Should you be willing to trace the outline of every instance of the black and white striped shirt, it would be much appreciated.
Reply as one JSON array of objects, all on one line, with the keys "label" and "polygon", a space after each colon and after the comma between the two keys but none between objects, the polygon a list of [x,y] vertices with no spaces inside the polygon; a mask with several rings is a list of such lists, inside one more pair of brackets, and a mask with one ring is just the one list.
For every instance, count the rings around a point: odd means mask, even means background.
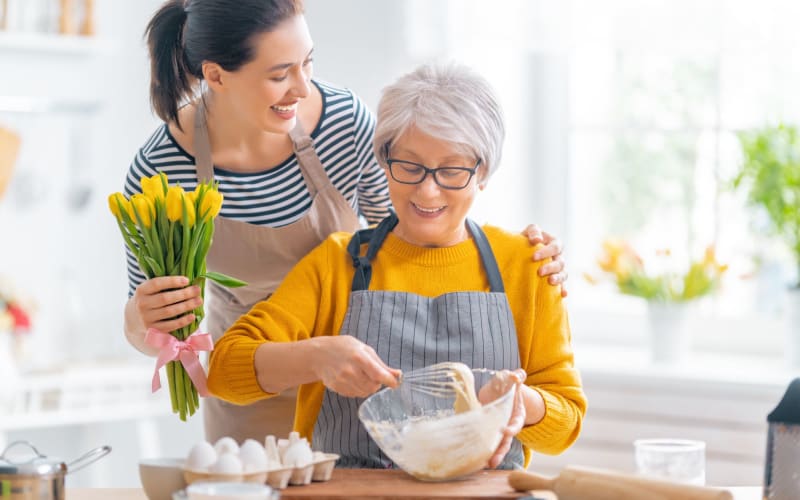
[{"label": "black and white striped shirt", "polygon": [[[355,210],[370,223],[375,223],[387,216],[390,205],[386,177],[372,153],[372,144],[375,122],[374,117],[361,100],[348,90],[314,80],[322,95],[323,107],[318,125],[310,135],[314,141],[316,151],[332,183],[344,196]],[[275,227],[285,226],[303,217],[310,208],[312,201],[293,153],[288,159],[276,166],[262,171],[249,173],[233,172],[214,167],[214,177],[224,198],[220,216],[262,226]],[[197,183],[197,171],[194,157],[190,155],[175,141],[166,124],[159,127],[137,154],[128,171],[124,191],[126,196],[141,192],[140,179],[164,172],[172,184],[179,182],[186,191],[193,190]],[[145,278],[132,253],[127,249],[127,259],[130,296]]]}]

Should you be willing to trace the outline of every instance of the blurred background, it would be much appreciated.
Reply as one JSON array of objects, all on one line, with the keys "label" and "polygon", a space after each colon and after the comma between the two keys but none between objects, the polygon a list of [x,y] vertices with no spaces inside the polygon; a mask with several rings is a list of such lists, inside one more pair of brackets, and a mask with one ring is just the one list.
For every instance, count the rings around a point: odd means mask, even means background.
[{"label": "blurred background", "polygon": [[[798,368],[800,301],[792,290],[800,260],[800,154],[792,126],[800,117],[800,32],[796,28],[800,5],[792,0],[551,1],[526,0],[306,0],[306,15],[315,44],[315,77],[352,89],[374,110],[382,87],[423,61],[454,59],[474,66],[495,85],[505,110],[508,134],[501,168],[476,203],[472,218],[518,231],[532,221],[563,240],[570,275],[568,300],[577,363],[582,371],[590,403],[584,433],[572,450],[559,457],[535,457],[531,468],[552,473],[567,462],[633,470],[632,439],[663,436],[702,439],[708,444],[708,481],[717,484],[761,484],[767,415]],[[123,244],[107,206],[106,195],[121,190],[129,162],[158,124],[148,103],[149,68],[142,34],[160,0],[5,0],[0,35],[0,445],[19,439],[31,440],[49,455],[71,459],[93,447],[110,443],[113,454],[67,481],[72,486],[137,486],[136,461],[147,456],[184,456],[203,433],[199,414],[185,424],[169,413],[165,393],[148,394],[153,362],[127,345],[122,332],[122,309],[128,295]],[[665,347],[663,335],[684,340]],[[666,317],[653,311],[668,306]]]}]

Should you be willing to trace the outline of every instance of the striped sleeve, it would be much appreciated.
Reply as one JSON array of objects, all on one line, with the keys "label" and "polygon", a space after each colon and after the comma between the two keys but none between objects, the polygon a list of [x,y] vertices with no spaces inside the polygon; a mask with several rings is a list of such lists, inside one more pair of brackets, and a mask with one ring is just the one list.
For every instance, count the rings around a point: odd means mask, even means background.
[{"label": "striped sleeve", "polygon": [[355,123],[355,130],[354,139],[358,164],[361,174],[357,191],[359,211],[371,225],[377,223],[388,215],[391,204],[389,197],[387,180],[384,171],[379,165],[374,155],[372,144],[375,128],[375,118],[366,106],[355,94],[353,100]]},{"label": "striped sleeve", "polygon": [[[135,194],[141,193],[141,178],[150,177],[162,172],[168,175],[171,183],[178,182],[187,190],[193,190],[197,182],[196,170],[190,157],[178,147],[169,135],[167,125],[162,125],[153,134],[144,145],[140,148],[129,167],[124,186],[124,195],[129,198]],[[129,286],[128,297],[132,296],[138,286],[147,279],[141,269],[133,252],[125,245],[125,251]]]}]

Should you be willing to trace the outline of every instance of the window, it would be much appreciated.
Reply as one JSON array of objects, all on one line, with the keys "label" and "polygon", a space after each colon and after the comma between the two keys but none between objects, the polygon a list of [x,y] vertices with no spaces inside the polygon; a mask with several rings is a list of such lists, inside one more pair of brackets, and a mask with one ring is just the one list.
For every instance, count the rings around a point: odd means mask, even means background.
[{"label": "window", "polygon": [[767,221],[755,211],[745,207],[743,193],[731,190],[730,183],[741,162],[737,131],[800,119],[800,63],[795,56],[800,40],[794,21],[800,17],[800,4],[791,0],[752,2],[742,0],[608,1],[575,0],[568,2],[503,2],[502,7],[484,2],[449,2],[445,16],[430,16],[425,2],[412,2],[409,13],[411,45],[419,58],[452,57],[473,65],[493,82],[503,101],[509,131],[503,166],[475,209],[479,221],[488,220],[514,228],[534,220],[565,239],[571,273],[569,305],[576,339],[628,342],[643,342],[645,303],[639,299],[623,296],[611,287],[591,286],[580,275],[596,271],[595,263],[602,240],[613,235],[626,238],[649,259],[657,250],[669,248],[675,263],[701,254],[707,245],[714,244],[721,260],[730,265],[721,294],[700,301],[696,337],[701,349],[777,354],[780,346],[783,290],[795,272],[792,260],[780,242],[760,236]]}]

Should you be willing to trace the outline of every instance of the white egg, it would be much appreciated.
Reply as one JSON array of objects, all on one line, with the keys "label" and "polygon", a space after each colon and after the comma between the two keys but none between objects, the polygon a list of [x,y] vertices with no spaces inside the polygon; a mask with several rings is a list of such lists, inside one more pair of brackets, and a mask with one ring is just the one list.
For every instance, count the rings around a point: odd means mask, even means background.
[{"label": "white egg", "polygon": [[258,442],[248,438],[242,445],[239,450],[239,457],[242,462],[244,472],[259,472],[267,469],[267,456],[264,447]]},{"label": "white egg", "polygon": [[268,435],[265,439],[265,449],[271,468],[280,468],[281,464],[280,452],[279,452],[276,439],[274,435]]},{"label": "white egg", "polygon": [[283,455],[283,464],[287,466],[296,467],[304,467],[312,462],[313,457],[311,448],[306,440],[302,439],[293,443],[288,446]]},{"label": "white egg", "polygon": [[229,437],[222,437],[213,445],[218,455],[222,455],[224,453],[230,453],[235,455],[239,453],[239,445],[233,438]]},{"label": "white egg", "polygon": [[243,470],[242,462],[238,456],[232,453],[221,453],[215,463],[209,467],[209,472],[221,474],[241,474]]},{"label": "white egg", "polygon": [[192,470],[201,471],[205,470],[217,461],[218,454],[212,445],[206,441],[202,441],[192,447],[186,461],[186,467]]}]

